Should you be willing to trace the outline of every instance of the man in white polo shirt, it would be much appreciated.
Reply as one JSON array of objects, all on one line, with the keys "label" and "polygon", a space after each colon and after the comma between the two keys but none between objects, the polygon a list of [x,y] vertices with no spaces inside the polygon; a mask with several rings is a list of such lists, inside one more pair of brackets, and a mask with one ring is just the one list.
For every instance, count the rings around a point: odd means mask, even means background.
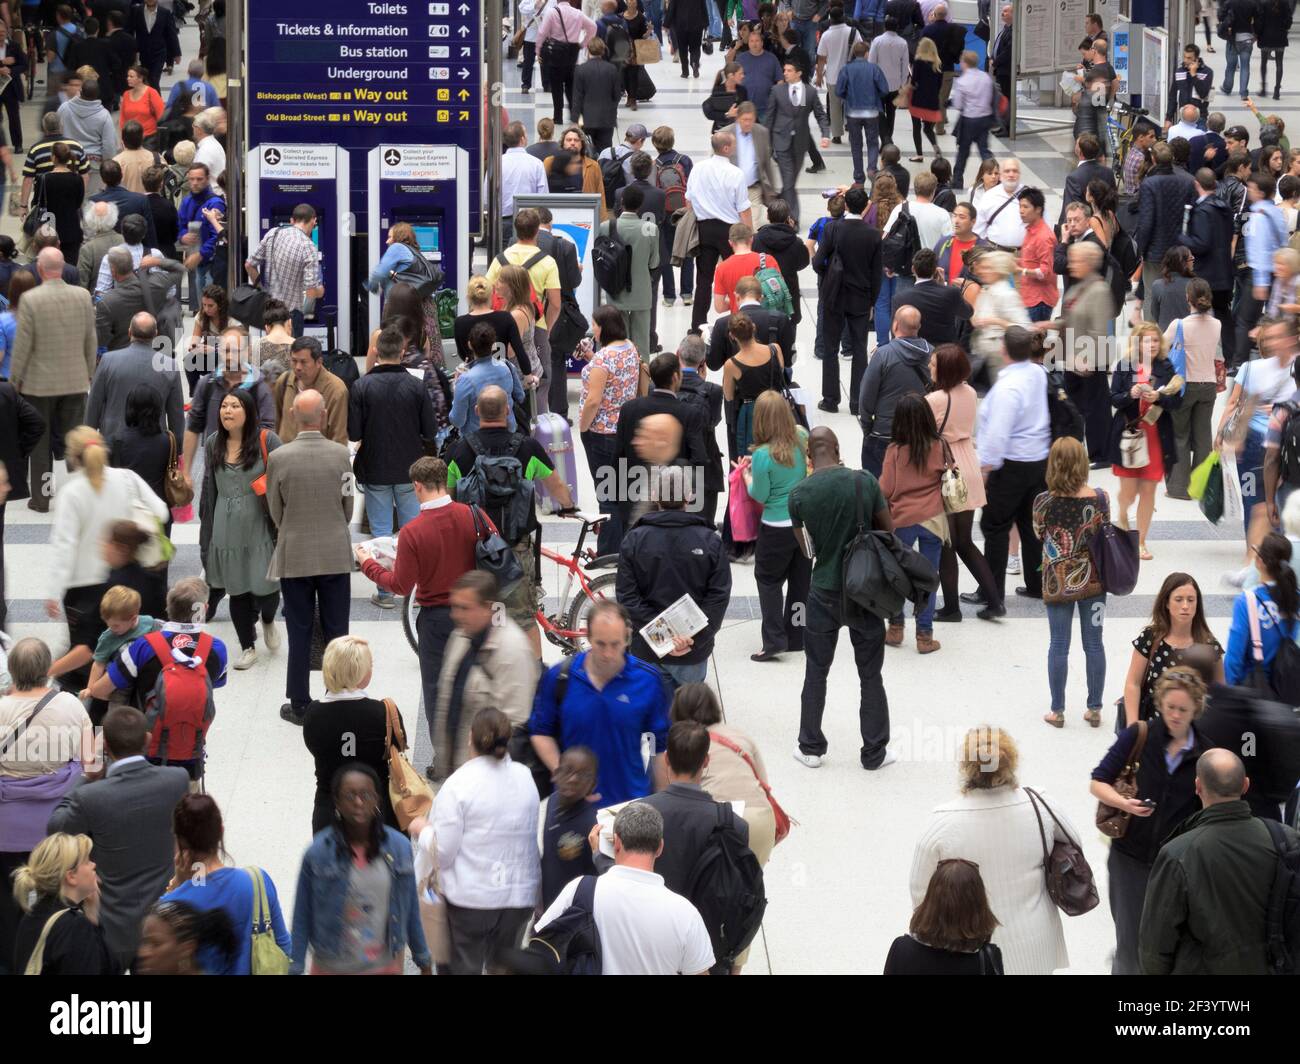
[{"label": "man in white polo shirt", "polygon": [[719,131],[711,137],[712,156],[693,165],[687,181],[685,196],[696,218],[698,233],[696,291],[692,311],[691,331],[698,334],[708,315],[716,265],[719,260],[730,257],[729,231],[731,226],[740,221],[753,228],[753,216],[745,175],[729,159],[737,147],[733,133]]},{"label": "man in white polo shirt", "polygon": [[[603,975],[704,975],[716,963],[710,938],[700,914],[687,899],[666,889],[663,878],[652,869],[663,848],[664,821],[659,811],[643,802],[633,802],[621,808],[614,821],[614,866],[596,879],[593,907],[594,922],[600,938]],[[566,885],[535,927],[539,932],[572,906],[580,877]],[[592,838],[598,838],[599,827],[593,829]]]},{"label": "man in white polo shirt", "polygon": [[1001,184],[987,192],[981,200],[975,229],[976,235],[987,240],[998,249],[1014,253],[1019,250],[1025,238],[1026,228],[1020,217],[1017,200],[1021,185],[1021,170],[1019,160],[1009,157],[1000,164]]}]

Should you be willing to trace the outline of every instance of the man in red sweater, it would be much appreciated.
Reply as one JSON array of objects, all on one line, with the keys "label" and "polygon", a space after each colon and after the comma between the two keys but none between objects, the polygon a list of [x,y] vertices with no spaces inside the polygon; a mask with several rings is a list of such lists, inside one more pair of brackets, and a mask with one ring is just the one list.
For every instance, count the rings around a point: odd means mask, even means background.
[{"label": "man in red sweater", "polygon": [[[410,475],[421,513],[401,528],[393,571],[386,570],[362,545],[355,549],[363,574],[381,588],[402,597],[414,592],[419,608],[417,630],[424,708],[432,740],[439,677],[447,641],[454,628],[450,613],[450,589],[459,577],[476,567],[475,548],[477,537],[471,508],[452,499],[447,490],[448,470],[443,460],[422,456],[410,466]],[[482,517],[492,531],[496,530],[485,513]]]}]

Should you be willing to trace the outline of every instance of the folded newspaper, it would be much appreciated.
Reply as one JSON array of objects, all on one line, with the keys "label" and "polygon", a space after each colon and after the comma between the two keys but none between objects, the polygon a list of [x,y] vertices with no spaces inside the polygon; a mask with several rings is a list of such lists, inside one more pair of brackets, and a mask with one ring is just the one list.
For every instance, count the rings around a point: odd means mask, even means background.
[{"label": "folded newspaper", "polygon": [[640,631],[641,636],[660,658],[669,655],[675,647],[674,637],[691,637],[707,627],[709,620],[690,596],[686,594],[669,606]]},{"label": "folded newspaper", "polygon": [[377,562],[386,570],[393,571],[397,549],[397,539],[393,535],[375,538],[357,545],[366,549]]}]

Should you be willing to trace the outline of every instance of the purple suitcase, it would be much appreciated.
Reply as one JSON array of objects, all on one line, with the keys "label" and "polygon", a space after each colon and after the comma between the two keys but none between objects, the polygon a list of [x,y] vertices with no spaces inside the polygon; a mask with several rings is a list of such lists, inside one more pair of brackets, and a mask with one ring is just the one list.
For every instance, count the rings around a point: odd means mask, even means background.
[{"label": "purple suitcase", "polygon": [[[578,504],[577,467],[572,430],[565,418],[555,413],[540,413],[531,422],[531,437],[540,444],[551,457],[569,490],[576,508]],[[553,514],[560,509],[543,484],[538,483],[537,488],[540,513]]]}]

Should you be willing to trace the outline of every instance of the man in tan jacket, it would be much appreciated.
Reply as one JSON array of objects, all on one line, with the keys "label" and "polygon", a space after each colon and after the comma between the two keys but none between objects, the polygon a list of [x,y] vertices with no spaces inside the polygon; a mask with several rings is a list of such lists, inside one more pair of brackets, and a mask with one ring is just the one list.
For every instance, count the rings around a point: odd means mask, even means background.
[{"label": "man in tan jacket", "polygon": [[323,352],[319,341],[310,337],[294,339],[290,354],[290,369],[280,376],[273,388],[277,420],[276,432],[284,443],[292,442],[299,430],[292,412],[297,396],[309,390],[319,393],[324,403],[323,419],[319,429],[324,438],[347,446],[348,390],[344,381],[323,366]]},{"label": "man in tan jacket", "polygon": [[37,271],[42,283],[25,295],[20,305],[10,373],[14,388],[35,407],[47,426],[30,457],[30,509],[48,513],[54,488],[52,472],[54,457],[62,457],[63,439],[68,431],[84,422],[87,395],[96,364],[97,343],[94,312],[90,292],[63,282],[64,256],[57,248],[45,248],[37,256]]}]

